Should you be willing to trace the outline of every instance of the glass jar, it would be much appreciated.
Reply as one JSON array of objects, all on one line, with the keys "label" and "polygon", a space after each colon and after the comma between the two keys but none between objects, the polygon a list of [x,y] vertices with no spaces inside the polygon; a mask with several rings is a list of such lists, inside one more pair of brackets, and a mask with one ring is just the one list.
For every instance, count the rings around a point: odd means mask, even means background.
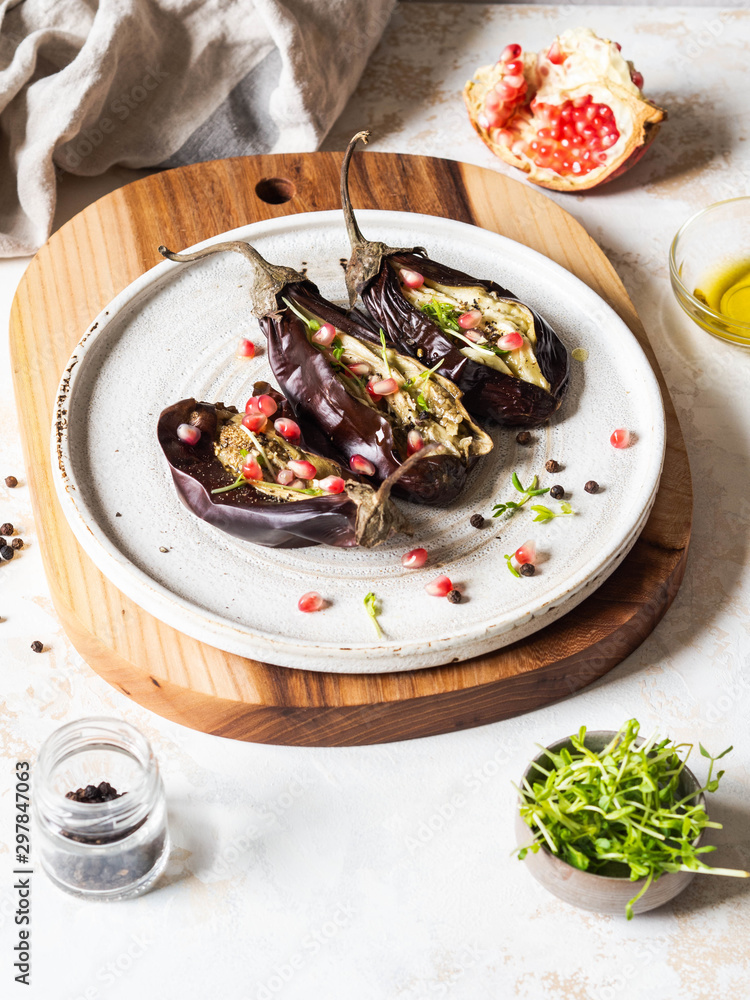
[{"label": "glass jar", "polygon": [[[169,851],[165,793],[153,751],[145,737],[131,725],[115,718],[91,717],[65,725],[45,740],[32,773],[32,807],[35,831],[32,846],[48,876],[61,888],[78,896],[111,900],[130,898],[149,890],[165,866]],[[108,801],[79,801],[65,796],[105,781],[119,794]]]}]

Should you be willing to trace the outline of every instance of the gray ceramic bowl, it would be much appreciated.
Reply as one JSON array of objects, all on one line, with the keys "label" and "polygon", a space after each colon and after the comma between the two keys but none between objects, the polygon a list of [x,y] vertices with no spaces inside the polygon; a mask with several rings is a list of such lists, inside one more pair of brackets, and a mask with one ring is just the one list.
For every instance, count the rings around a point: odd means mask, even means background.
[{"label": "gray ceramic bowl", "polygon": [[[645,880],[630,881],[628,877],[612,877],[579,870],[552,854],[545,846],[536,853],[529,852],[523,862],[536,880],[550,892],[566,902],[583,909],[599,913],[625,915],[626,904],[643,888]],[[653,882],[633,907],[633,913],[641,913],[657,908],[675,897],[685,889],[694,876],[691,872],[664,873]],[[586,734],[585,745],[596,752],[601,751],[615,736],[615,731],[593,731]],[[515,830],[519,847],[527,845],[533,840],[532,831],[516,810]],[[680,790],[685,795],[698,791],[700,785],[692,772],[685,768],[681,776]],[[530,781],[536,763],[544,763],[546,755],[544,750],[536,756],[524,773],[524,778]],[[546,749],[558,754],[563,747],[572,747],[569,736],[552,744]],[[705,799],[700,795],[700,800],[705,809]],[[694,843],[699,844],[700,835]]]}]

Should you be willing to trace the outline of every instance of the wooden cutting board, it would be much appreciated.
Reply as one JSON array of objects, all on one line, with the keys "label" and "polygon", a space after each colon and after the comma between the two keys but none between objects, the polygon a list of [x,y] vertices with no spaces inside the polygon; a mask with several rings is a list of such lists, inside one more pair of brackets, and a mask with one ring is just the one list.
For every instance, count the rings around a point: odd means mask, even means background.
[{"label": "wooden cutting board", "polygon": [[473,726],[519,714],[573,693],[613,668],[648,636],[672,602],[683,577],[691,526],[692,494],[688,461],[676,416],[647,337],[623,286],[606,257],[576,221],[541,192],[489,170],[445,160],[370,152],[356,156],[350,182],[357,207],[420,212],[474,223],[530,246],[570,270],[608,301],[635,333],[659,377],[667,414],[667,455],[660,489],[651,517],[630,555],[597,592],[569,614],[529,638],[486,656],[437,668],[376,675],[340,675],[289,669],[230,655],[177,632],[149,615],[111,585],[79,547],[61,512],[50,475],[49,442],[53,400],[64,364],[95,315],[124,287],[159,260],[157,245],[184,247],[224,231],[262,219],[339,207],[338,177],[341,154],[325,153],[264,156],[207,162],[153,175],[107,195],[72,219],[39,251],[21,282],[13,305],[10,328],[12,362],[28,477],[44,563],[57,613],[76,648],[96,672],[141,705],[187,726],[230,738],[281,744],[348,745],[407,739]]}]

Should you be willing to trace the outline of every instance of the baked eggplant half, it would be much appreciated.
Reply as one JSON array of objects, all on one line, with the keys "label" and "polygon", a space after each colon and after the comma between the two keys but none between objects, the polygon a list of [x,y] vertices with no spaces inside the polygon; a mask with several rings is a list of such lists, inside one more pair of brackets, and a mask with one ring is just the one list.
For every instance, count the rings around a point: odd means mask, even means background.
[{"label": "baked eggplant half", "polygon": [[491,438],[473,422],[461,402],[461,393],[455,385],[410,356],[400,354],[363,321],[322,298],[316,286],[294,270],[268,264],[248,243],[220,243],[190,254],[175,254],[161,247],[162,255],[179,262],[194,260],[211,253],[233,250],[243,253],[252,264],[251,306],[267,339],[269,361],[275,377],[311,447],[323,455],[345,462],[355,474],[371,477],[374,482],[392,481],[394,493],[416,503],[443,505],[452,502],[459,493],[475,460],[493,449]]},{"label": "baked eggplant half", "polygon": [[460,387],[467,410],[475,416],[490,417],[502,425],[532,427],[546,422],[559,406],[568,383],[569,358],[566,348],[546,321],[511,292],[490,280],[479,279],[428,258],[423,247],[395,248],[366,240],[361,234],[350,202],[348,175],[352,155],[359,140],[366,142],[369,132],[359,132],[349,143],[341,168],[341,198],[352,254],[345,271],[351,306],[359,294],[367,310],[397,350],[411,354]]},{"label": "baked eggplant half", "polygon": [[157,434],[180,499],[192,513],[214,526],[239,538],[269,547],[300,547],[318,544],[372,547],[409,528],[402,514],[389,498],[391,483],[386,482],[378,490],[307,447],[283,397],[265,383],[257,383],[244,415],[234,407],[185,399],[166,407],[158,418]]}]

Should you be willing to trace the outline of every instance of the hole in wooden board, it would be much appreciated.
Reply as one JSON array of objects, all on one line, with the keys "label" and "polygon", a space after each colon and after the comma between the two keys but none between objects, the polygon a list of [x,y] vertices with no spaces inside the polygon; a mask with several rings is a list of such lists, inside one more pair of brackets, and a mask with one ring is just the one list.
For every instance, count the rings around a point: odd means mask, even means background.
[{"label": "hole in wooden board", "polygon": [[272,177],[274,178],[265,178],[258,182],[255,188],[255,192],[259,199],[269,204],[282,204],[292,199],[296,192],[295,186],[292,181],[285,178]]}]

